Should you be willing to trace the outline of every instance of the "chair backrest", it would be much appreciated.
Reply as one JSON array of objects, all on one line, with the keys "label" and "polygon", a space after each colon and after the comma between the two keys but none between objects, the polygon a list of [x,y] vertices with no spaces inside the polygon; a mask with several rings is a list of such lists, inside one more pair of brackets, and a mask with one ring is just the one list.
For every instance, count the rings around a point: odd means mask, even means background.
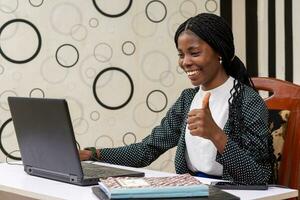
[{"label": "chair backrest", "polygon": [[264,99],[268,108],[268,109],[289,110],[290,112],[289,118],[287,124],[284,143],[282,153],[281,162],[279,167],[278,180],[278,184],[288,186],[288,187],[300,190],[300,127],[300,86],[287,81],[285,81],[273,78],[261,77],[253,77],[252,80],[255,86],[258,91],[267,91],[271,92],[271,96]]}]

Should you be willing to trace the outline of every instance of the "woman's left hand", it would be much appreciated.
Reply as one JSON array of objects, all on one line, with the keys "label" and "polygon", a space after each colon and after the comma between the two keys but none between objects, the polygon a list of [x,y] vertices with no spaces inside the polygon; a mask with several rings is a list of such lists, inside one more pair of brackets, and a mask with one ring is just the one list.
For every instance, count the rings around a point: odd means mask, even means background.
[{"label": "woman's left hand", "polygon": [[207,92],[203,99],[202,106],[202,108],[198,109],[194,109],[189,112],[188,117],[187,124],[190,131],[191,135],[198,136],[208,139],[212,140],[213,139],[215,134],[220,134],[218,133],[223,132],[218,126],[213,119],[211,113],[209,106],[209,99],[211,94]]},{"label": "woman's left hand", "polygon": [[203,98],[202,107],[201,109],[194,109],[189,112],[188,116],[187,125],[191,135],[205,138],[211,140],[216,147],[219,152],[223,154],[227,141],[227,136],[223,131],[215,122],[212,117],[211,112],[209,106],[209,99],[211,94],[207,93]]},{"label": "woman's left hand", "polygon": [[202,108],[200,109],[194,109],[189,112],[188,116],[187,125],[191,135],[205,138],[211,140],[221,154],[223,153],[227,142],[227,136],[223,131],[215,122],[212,117],[211,112],[209,106],[209,99],[211,94],[207,93],[204,97],[202,103]]}]

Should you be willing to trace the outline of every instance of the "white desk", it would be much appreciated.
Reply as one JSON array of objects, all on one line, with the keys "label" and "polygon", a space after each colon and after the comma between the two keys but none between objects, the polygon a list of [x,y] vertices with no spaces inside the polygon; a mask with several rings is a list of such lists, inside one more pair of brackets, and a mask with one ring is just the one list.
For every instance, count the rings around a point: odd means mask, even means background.
[{"label": "white desk", "polygon": [[[37,177],[31,176],[25,173],[22,165],[9,165],[5,163],[0,163],[0,191],[3,191],[12,193],[26,197],[37,199],[41,199],[56,200],[60,199],[81,200],[99,200],[92,192],[90,186],[83,187],[56,181],[46,179]],[[273,199],[271,200],[290,198],[298,196],[298,190],[289,189],[273,187],[265,191],[250,191],[226,190],[226,192],[230,193],[243,199]],[[173,175],[169,173],[161,172],[139,168],[137,170],[145,172],[146,176],[162,176]],[[199,178],[202,182],[206,183],[210,183],[212,179]],[[128,167],[119,167],[122,168],[130,168]]]}]

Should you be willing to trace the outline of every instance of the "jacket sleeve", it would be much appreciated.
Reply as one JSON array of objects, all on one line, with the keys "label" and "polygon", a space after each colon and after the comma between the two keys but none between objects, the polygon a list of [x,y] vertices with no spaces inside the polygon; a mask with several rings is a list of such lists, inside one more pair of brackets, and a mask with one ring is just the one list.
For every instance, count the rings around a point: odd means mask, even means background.
[{"label": "jacket sleeve", "polygon": [[269,132],[268,123],[268,110],[263,100],[258,93],[249,91],[251,92],[244,94],[244,101],[242,107],[242,113],[245,127],[244,132],[237,133],[238,135],[233,138],[232,131],[228,125],[223,129],[228,136],[228,140],[224,150],[223,154],[218,153],[216,160],[223,165],[223,178],[235,181],[249,183],[264,183],[269,182],[272,172],[272,155],[270,151],[272,144],[272,138]]},{"label": "jacket sleeve", "polygon": [[184,116],[185,90],[184,90],[181,95],[173,105],[168,111],[166,115],[161,121],[160,125],[156,126],[152,131],[151,134],[144,138],[141,142],[133,144],[126,146],[115,148],[105,148],[100,150],[100,160],[104,162],[121,165],[136,167],[144,167],[149,165],[167,150],[176,146],[178,142],[183,121]]}]

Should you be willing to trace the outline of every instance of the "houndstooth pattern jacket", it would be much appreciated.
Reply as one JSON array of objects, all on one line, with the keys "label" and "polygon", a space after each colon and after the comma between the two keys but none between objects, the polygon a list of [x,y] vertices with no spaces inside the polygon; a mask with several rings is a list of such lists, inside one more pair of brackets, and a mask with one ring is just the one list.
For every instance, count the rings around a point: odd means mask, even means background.
[{"label": "houndstooth pattern jacket", "polygon": [[[256,91],[246,85],[245,87],[242,103],[242,113],[245,127],[244,132],[239,132],[238,123],[235,123],[236,128],[231,130],[228,119],[223,130],[228,135],[228,141],[225,147],[223,154],[217,153],[216,157],[216,161],[223,165],[223,179],[248,183],[270,182],[272,174],[272,155],[268,149],[270,144],[270,135],[268,127],[268,111],[263,100]],[[100,161],[121,165],[136,167],[144,167],[149,165],[166,151],[173,147],[177,146],[175,161],[175,169],[177,174],[189,173],[193,174],[188,168],[186,163],[185,156],[186,147],[185,138],[185,132],[187,121],[187,115],[189,111],[192,100],[200,87],[184,89],[180,96],[168,111],[166,115],[162,120],[161,123],[152,130],[151,134],[144,138],[141,142],[122,147],[114,148],[105,148],[100,150]]]}]

